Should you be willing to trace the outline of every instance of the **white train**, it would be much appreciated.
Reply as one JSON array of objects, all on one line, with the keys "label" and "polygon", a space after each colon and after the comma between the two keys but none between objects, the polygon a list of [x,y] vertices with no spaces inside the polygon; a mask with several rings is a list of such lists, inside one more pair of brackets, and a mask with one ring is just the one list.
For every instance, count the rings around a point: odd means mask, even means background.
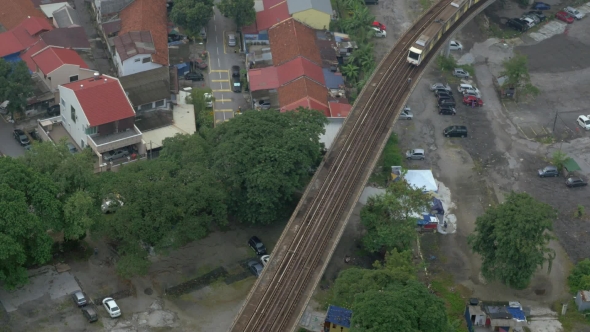
[{"label": "white train", "polygon": [[440,38],[469,8],[480,1],[485,1],[483,0],[455,0],[448,4],[438,16],[424,31],[416,41],[410,47],[407,59],[408,63],[416,66],[420,65],[422,61]]}]

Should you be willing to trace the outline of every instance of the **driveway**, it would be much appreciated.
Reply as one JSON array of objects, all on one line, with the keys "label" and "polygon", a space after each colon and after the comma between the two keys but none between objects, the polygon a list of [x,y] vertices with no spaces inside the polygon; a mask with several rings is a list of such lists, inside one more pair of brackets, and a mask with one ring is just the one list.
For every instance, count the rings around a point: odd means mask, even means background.
[{"label": "driveway", "polygon": [[240,106],[242,110],[250,109],[242,93],[233,92],[231,88],[231,67],[235,65],[239,65],[241,69],[245,69],[245,56],[239,53],[239,47],[229,47],[227,44],[227,33],[233,33],[237,36],[234,22],[229,18],[224,17],[217,8],[214,8],[214,17],[209,22],[207,29],[207,38],[206,49],[209,54],[209,85],[213,91],[215,99],[214,107],[216,124],[233,118],[235,112]]},{"label": "driveway", "polygon": [[7,122],[3,116],[0,116],[0,152],[8,156],[15,157],[24,155],[25,151],[23,147],[12,137],[13,133],[14,127],[12,123]]}]

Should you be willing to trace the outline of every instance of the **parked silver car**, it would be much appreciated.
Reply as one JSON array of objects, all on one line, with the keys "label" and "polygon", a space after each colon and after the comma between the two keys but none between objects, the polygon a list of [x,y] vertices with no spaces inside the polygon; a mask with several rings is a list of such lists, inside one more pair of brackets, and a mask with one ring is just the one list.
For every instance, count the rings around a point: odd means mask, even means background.
[{"label": "parked silver car", "polygon": [[453,76],[460,78],[469,78],[470,75],[469,74],[467,71],[461,68],[455,68],[453,72]]},{"label": "parked silver car", "polygon": [[228,46],[233,47],[237,46],[236,45],[236,38],[235,34],[228,34]]},{"label": "parked silver car", "polygon": [[130,154],[129,153],[127,150],[121,149],[117,149],[119,150],[113,150],[106,153],[103,157],[105,161],[109,162],[116,159],[126,157]]},{"label": "parked silver car", "polygon": [[410,107],[406,106],[401,112],[399,118],[399,119],[412,120],[413,118],[413,114],[411,111]]},{"label": "parked silver car", "polygon": [[425,158],[425,151],[422,149],[414,149],[406,152],[406,157],[407,159],[418,160],[424,160]]}]

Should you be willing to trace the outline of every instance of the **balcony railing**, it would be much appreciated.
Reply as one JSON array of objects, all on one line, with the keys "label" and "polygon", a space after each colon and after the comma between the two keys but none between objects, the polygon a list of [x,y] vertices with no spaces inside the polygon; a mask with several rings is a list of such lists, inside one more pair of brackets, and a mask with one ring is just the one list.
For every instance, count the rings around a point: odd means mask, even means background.
[{"label": "balcony railing", "polygon": [[88,135],[88,145],[90,145],[93,150],[101,154],[109,151],[126,147],[131,145],[140,143],[142,139],[142,134],[140,130],[134,125],[132,129],[129,129],[125,131],[106,135],[94,135],[92,136]]}]

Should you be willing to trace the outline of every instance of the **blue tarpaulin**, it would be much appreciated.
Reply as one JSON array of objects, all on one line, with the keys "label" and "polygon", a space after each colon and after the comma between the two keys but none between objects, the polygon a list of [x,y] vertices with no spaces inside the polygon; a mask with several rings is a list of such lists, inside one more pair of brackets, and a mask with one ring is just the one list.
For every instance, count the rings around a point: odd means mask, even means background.
[{"label": "blue tarpaulin", "polygon": [[177,68],[178,75],[181,76],[182,76],[190,71],[190,67],[188,63],[181,63],[174,66]]},{"label": "blue tarpaulin", "polygon": [[338,89],[340,85],[344,85],[344,80],[342,75],[337,73],[332,72],[329,68],[323,68],[323,72],[325,80],[326,86],[327,88],[332,89]]},{"label": "blue tarpaulin", "polygon": [[352,311],[348,309],[343,308],[331,305],[330,304],[326,317],[325,321],[334,324],[341,326],[345,328],[350,328],[350,320],[352,315]]}]

